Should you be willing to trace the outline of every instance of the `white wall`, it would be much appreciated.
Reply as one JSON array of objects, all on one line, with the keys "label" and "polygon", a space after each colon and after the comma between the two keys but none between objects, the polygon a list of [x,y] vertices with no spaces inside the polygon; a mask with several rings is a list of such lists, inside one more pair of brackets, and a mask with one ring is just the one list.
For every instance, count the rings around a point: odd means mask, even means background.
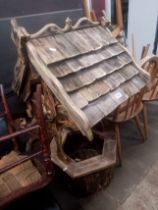
[{"label": "white wall", "polygon": [[128,39],[127,41],[128,47],[131,51],[131,34],[134,33],[135,40],[135,44],[136,54],[137,59],[139,59],[141,54],[142,46],[147,44],[150,43],[150,52],[152,52],[155,35],[156,26],[158,10],[158,0],[129,0],[129,8],[128,27]]},{"label": "white wall", "polygon": [[105,10],[108,20],[111,21],[111,0],[105,0]]}]

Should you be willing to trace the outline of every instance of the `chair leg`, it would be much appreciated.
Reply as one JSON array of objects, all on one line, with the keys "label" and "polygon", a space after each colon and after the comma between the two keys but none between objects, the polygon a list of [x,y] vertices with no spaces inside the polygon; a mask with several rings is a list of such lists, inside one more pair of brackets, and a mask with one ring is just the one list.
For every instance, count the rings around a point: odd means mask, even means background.
[{"label": "chair leg", "polygon": [[140,133],[143,138],[143,142],[144,141],[146,140],[144,132],[142,129],[140,121],[138,114],[134,119],[136,123],[138,129]]},{"label": "chair leg", "polygon": [[122,151],[120,137],[120,131],[119,124],[115,123],[115,130],[117,145],[117,152],[118,162],[118,166],[121,166],[122,164]]},{"label": "chair leg", "polygon": [[144,125],[145,137],[147,140],[148,136],[148,123],[147,112],[147,108],[145,104],[143,106],[143,115]]}]

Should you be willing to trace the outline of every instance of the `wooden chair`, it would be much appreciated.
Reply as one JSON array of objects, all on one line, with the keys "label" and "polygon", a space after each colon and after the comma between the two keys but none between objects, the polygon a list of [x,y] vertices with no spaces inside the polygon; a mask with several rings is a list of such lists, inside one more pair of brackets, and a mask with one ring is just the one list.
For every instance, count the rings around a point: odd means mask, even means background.
[{"label": "wooden chair", "polygon": [[147,113],[146,102],[154,101],[158,100],[158,56],[153,56],[149,57],[146,57],[142,59],[141,63],[141,67],[147,71],[151,76],[151,86],[149,90],[145,93],[142,100],[144,105],[143,114],[144,114],[144,118],[145,124],[144,122],[145,135],[148,136],[148,132],[147,119]]},{"label": "wooden chair", "polygon": [[[52,163],[50,159],[50,155],[49,144],[45,126],[41,103],[41,87],[37,85],[37,89],[35,95],[35,103],[36,117],[37,121],[34,125],[28,126],[22,129],[15,131],[12,125],[13,121],[11,117],[4,93],[3,87],[1,84],[0,89],[3,107],[3,111],[1,115],[5,117],[7,122],[9,134],[0,137],[0,142],[8,141],[10,138],[14,143],[14,150],[4,156],[0,160],[0,209],[5,207],[13,201],[31,192],[39,189],[47,185],[51,181],[52,177],[53,168],[52,167]],[[34,133],[37,137],[40,148],[39,150],[32,151],[28,154],[20,154],[16,140],[21,136],[22,137],[26,136],[30,137]],[[11,122],[8,121],[10,118]]]},{"label": "wooden chair", "polygon": [[126,122],[127,121],[133,119],[135,120],[137,126],[140,133],[143,138],[144,142],[145,140],[145,134],[142,128],[140,123],[139,114],[142,112],[143,108],[142,98],[144,94],[144,89],[142,89],[141,92],[135,95],[118,107],[114,112],[109,115],[107,119],[113,123],[114,123],[116,136],[117,140],[117,144],[118,160],[118,164],[121,165],[122,163],[122,153],[120,135],[120,123]]}]

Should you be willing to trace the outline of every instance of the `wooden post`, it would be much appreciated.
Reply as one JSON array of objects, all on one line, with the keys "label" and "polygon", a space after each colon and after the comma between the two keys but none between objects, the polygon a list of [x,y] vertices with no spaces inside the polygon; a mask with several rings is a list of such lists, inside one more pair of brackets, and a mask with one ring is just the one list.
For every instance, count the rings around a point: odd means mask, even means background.
[{"label": "wooden post", "polygon": [[155,54],[157,54],[158,42],[158,15],[157,17],[157,21],[156,30],[154,43],[153,54],[157,55]]},{"label": "wooden post", "polygon": [[116,14],[118,26],[121,31],[123,28],[123,22],[122,7],[121,0],[116,0]]},{"label": "wooden post", "polygon": [[91,10],[90,12],[91,20],[93,21],[97,21],[97,18],[94,10]]},{"label": "wooden post", "polygon": [[123,22],[122,7],[121,0],[116,0],[116,14],[117,24],[117,28],[112,31],[113,36],[116,38],[119,34],[120,32],[123,28]]},{"label": "wooden post", "polygon": [[84,6],[85,16],[90,19],[91,19],[89,8],[89,5],[88,7],[89,3],[88,4],[89,0],[84,0]]},{"label": "wooden post", "polygon": [[142,59],[147,56],[149,50],[150,44],[145,45],[147,46],[143,46],[141,54],[141,59]]}]

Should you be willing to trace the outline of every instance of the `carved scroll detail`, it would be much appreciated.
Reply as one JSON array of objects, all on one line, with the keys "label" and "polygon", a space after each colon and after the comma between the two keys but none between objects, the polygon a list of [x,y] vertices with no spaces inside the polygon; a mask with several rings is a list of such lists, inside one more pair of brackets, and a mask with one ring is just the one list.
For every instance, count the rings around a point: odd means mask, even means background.
[{"label": "carved scroll detail", "polygon": [[50,35],[55,34],[63,33],[73,30],[79,29],[79,28],[94,26],[99,25],[99,22],[96,22],[92,21],[85,17],[81,18],[74,24],[76,25],[72,25],[72,20],[70,18],[66,18],[65,23],[65,24],[64,28],[62,28],[56,24],[55,23],[51,23],[46,25],[37,32],[32,34],[29,34],[29,39],[32,39],[41,37]]},{"label": "carved scroll detail", "polygon": [[75,30],[82,27],[89,26],[94,26],[99,25],[99,22],[95,21],[91,21],[91,20],[85,17],[81,18],[80,18],[72,28],[74,30]]}]

